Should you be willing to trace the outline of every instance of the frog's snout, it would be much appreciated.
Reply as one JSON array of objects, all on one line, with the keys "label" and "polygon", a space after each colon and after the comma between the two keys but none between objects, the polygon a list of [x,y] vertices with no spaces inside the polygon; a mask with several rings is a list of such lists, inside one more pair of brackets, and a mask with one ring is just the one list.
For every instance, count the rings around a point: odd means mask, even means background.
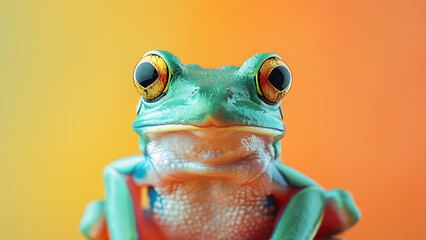
[{"label": "frog's snout", "polygon": [[210,102],[216,102],[219,100],[224,100],[229,99],[234,97],[234,90],[233,92],[231,88],[226,88],[226,90],[215,88],[207,88],[195,87],[190,93],[189,97],[192,98],[206,98],[204,99]]},{"label": "frog's snout", "polygon": [[232,106],[233,104],[234,92],[229,88],[221,89],[218,87],[211,87],[197,86],[191,91],[186,100],[187,106],[190,108],[197,109],[194,114],[201,117],[202,121],[200,124],[203,126],[212,126],[210,125],[218,126],[229,125],[230,123],[225,120],[226,116],[230,114],[227,107]]}]

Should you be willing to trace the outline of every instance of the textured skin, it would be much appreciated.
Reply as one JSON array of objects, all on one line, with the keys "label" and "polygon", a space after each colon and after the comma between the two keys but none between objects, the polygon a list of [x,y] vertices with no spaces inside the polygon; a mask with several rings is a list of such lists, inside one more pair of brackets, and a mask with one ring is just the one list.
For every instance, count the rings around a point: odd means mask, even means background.
[{"label": "textured skin", "polygon": [[[279,206],[278,202],[272,195],[274,185],[268,175],[263,174],[272,161],[273,149],[271,145],[273,138],[238,132],[230,132],[219,129],[210,129],[209,136],[214,135],[213,139],[203,140],[202,132],[182,132],[162,134],[149,134],[148,139],[147,153],[151,157],[150,161],[161,177],[155,179],[156,184],[151,191],[158,194],[151,194],[150,203],[153,207],[152,212],[153,219],[169,239],[267,239],[272,232]],[[227,161],[223,164],[208,166],[199,165],[197,160],[202,159],[204,163],[212,160],[217,161],[223,154],[230,151],[234,154],[250,153],[242,162],[240,157],[234,162]],[[195,161],[187,160],[195,155]]]},{"label": "textured skin", "polygon": [[[169,238],[184,239],[208,239],[213,237],[216,239],[267,239],[273,229],[273,225],[276,217],[278,205],[271,204],[271,200],[267,198],[266,193],[262,193],[258,195],[254,195],[252,189],[245,187],[240,188],[234,193],[223,197],[223,199],[216,197],[209,199],[200,199],[197,194],[188,194],[183,188],[180,183],[176,185],[177,190],[172,194],[164,194],[161,199],[154,203],[154,218],[161,227]],[[213,182],[203,190],[213,193],[220,191],[216,189],[218,183]]]},{"label": "textured skin", "polygon": [[137,106],[137,117],[132,127],[140,137],[139,147],[144,154],[115,161],[106,167],[103,174],[105,183],[106,197],[104,201],[95,201],[88,205],[80,223],[81,232],[89,239],[131,240],[136,239],[290,239],[327,239],[353,225],[359,218],[359,212],[349,193],[343,190],[326,191],[313,181],[299,172],[278,162],[280,140],[285,133],[280,104],[267,104],[256,92],[255,76],[263,61],[271,57],[279,57],[274,54],[258,54],[249,59],[240,67],[229,66],[216,69],[204,69],[197,65],[182,65],[179,59],[165,51],[152,51],[146,54],[158,55],[167,63],[171,76],[168,91],[155,101],[147,102],[142,97]]}]

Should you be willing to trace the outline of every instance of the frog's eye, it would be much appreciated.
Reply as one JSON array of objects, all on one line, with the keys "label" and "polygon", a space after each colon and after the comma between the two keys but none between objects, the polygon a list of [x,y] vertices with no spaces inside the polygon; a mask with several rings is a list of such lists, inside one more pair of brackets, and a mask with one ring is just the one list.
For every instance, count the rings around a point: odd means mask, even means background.
[{"label": "frog's eye", "polygon": [[289,90],[291,86],[291,74],[289,69],[285,63],[280,59],[276,57],[272,57],[265,60],[262,64],[257,73],[255,78],[257,91],[260,96],[268,103],[273,104],[277,103],[282,100]]},{"label": "frog's eye", "polygon": [[144,99],[148,101],[154,101],[167,92],[171,76],[170,72],[166,63],[160,56],[151,54],[146,56],[141,60],[137,64],[134,71],[134,84],[137,90]]}]

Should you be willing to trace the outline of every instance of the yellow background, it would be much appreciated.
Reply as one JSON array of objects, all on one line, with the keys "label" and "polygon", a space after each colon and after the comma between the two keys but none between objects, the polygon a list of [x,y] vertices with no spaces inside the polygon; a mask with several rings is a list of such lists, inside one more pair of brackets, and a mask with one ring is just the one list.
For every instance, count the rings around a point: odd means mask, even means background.
[{"label": "yellow background", "polygon": [[101,173],[104,166],[118,158],[138,153],[138,139],[129,126],[135,117],[135,107],[139,97],[132,84],[133,67],[146,51],[153,49],[168,50],[180,58],[184,64],[197,63],[204,67],[219,67],[223,65],[240,65],[252,55],[262,52],[278,53],[292,69],[295,84],[282,104],[288,132],[283,142],[283,161],[307,174],[327,188],[342,187],[351,191],[362,212],[362,220],[341,236],[350,239],[426,239],[426,194],[425,190],[426,150],[426,0],[401,1],[216,1],[212,2],[190,1],[15,1],[0,2],[0,78],[0,239],[82,239],[78,231],[78,222],[86,203],[103,196]]}]

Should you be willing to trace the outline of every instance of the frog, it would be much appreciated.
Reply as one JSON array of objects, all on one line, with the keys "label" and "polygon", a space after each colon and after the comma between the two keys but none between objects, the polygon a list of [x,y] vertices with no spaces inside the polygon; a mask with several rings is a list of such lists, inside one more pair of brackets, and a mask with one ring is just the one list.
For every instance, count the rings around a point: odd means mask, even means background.
[{"label": "frog", "polygon": [[79,225],[81,233],[88,239],[134,240],[139,239],[200,239],[217,240],[226,239],[257,240],[268,239],[277,240],[334,239],[335,235],[353,226],[360,218],[360,212],[351,194],[343,189],[326,190],[308,176],[281,162],[281,140],[286,132],[281,104],[292,84],[292,74],[286,63],[275,53],[257,54],[245,61],[241,67],[227,66],[216,68],[204,68],[195,64],[183,65],[179,58],[168,52],[154,50],[146,53],[136,66],[133,75],[133,83],[140,96],[136,110],[137,116],[131,127],[138,135],[141,154],[120,159],[107,165],[103,171],[105,200],[96,200],[88,204]]}]

